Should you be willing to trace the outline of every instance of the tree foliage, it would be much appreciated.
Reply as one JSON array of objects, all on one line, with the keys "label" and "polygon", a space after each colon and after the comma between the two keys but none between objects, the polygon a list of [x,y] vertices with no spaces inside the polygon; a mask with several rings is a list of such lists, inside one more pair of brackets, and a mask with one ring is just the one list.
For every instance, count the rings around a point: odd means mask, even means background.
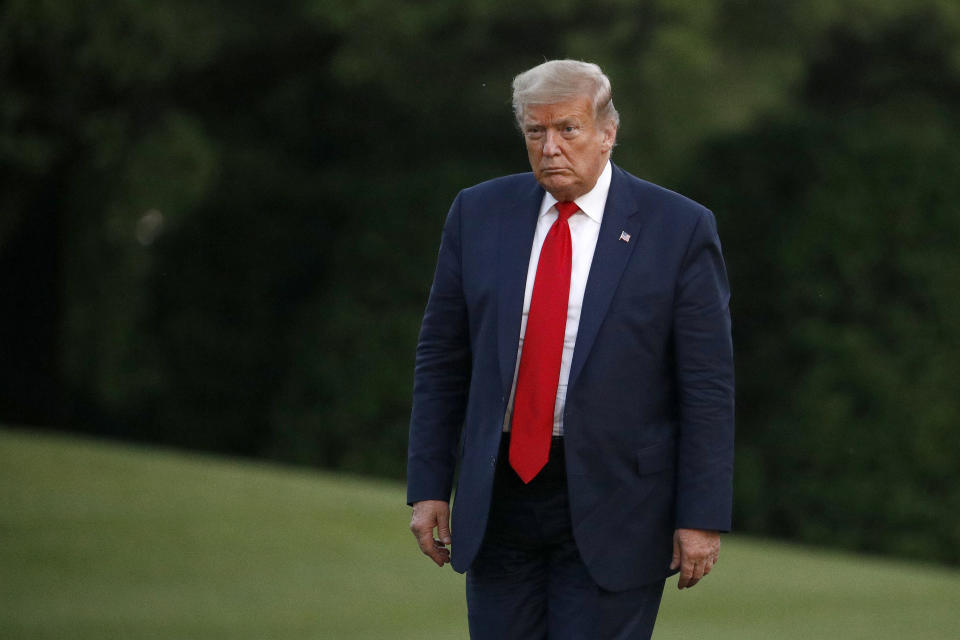
[{"label": "tree foliage", "polygon": [[732,275],[739,382],[738,522],[746,530],[959,562],[956,423],[958,231],[956,211],[960,91],[960,10],[952,0],[858,0],[785,3],[768,0],[602,0],[589,6],[573,2],[283,0],[279,2],[45,2],[10,0],[0,8],[0,279],[9,311],[0,320],[0,416],[150,441],[398,477],[403,470],[414,344],[446,209],[458,188],[527,167],[509,108],[512,75],[549,57],[595,60],[610,74],[623,120],[614,159],[630,171],[693,195],[717,211]]},{"label": "tree foliage", "polygon": [[744,528],[859,549],[890,552],[957,563],[960,451],[960,398],[950,391],[960,377],[960,269],[958,200],[960,196],[960,134],[955,117],[960,103],[960,74],[948,71],[958,35],[947,35],[931,14],[909,17],[868,36],[840,28],[831,34],[821,56],[811,61],[798,104],[801,109],[706,145],[700,168],[691,173],[690,190],[711,201],[719,213],[736,296],[734,309],[739,372],[738,516]]}]

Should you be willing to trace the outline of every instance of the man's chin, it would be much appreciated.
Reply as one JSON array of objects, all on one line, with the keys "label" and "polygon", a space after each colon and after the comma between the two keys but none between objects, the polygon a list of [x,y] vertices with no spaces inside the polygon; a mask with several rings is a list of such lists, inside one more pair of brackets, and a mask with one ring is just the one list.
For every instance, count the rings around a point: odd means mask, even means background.
[{"label": "man's chin", "polygon": [[554,174],[552,175],[541,176],[539,182],[543,188],[560,201],[566,201],[575,199],[569,196],[575,189],[575,181],[568,176]]}]

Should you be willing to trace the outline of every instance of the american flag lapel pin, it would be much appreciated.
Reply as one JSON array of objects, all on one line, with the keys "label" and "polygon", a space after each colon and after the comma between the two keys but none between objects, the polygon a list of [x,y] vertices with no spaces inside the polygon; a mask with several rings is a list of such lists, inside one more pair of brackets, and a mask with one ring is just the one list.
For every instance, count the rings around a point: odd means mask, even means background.
[{"label": "american flag lapel pin", "polygon": [[626,232],[627,231],[622,231],[620,235],[619,240],[624,242],[627,243],[630,241],[631,235]]}]

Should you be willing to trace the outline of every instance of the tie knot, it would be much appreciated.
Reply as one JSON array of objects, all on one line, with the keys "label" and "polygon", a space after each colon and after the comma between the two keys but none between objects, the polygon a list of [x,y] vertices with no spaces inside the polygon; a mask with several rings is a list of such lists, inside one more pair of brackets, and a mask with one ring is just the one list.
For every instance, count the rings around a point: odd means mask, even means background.
[{"label": "tie knot", "polygon": [[566,220],[575,213],[579,211],[579,207],[573,202],[567,201],[569,202],[557,202],[555,205],[559,215],[559,219]]}]

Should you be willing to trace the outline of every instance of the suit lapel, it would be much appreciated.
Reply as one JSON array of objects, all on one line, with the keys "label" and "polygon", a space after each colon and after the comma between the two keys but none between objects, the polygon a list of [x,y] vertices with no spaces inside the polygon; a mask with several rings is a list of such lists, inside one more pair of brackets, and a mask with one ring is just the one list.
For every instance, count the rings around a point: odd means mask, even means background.
[{"label": "suit lapel", "polygon": [[531,249],[544,190],[534,181],[531,187],[515,205],[500,216],[500,226],[498,250],[498,355],[504,396],[508,395],[514,379],[525,288]]},{"label": "suit lapel", "polygon": [[[639,214],[639,206],[632,196],[624,172],[614,165],[612,179],[598,239],[585,291],[568,385],[573,386],[591,350],[593,343],[602,324],[623,272],[634,249],[639,243],[638,235],[641,229],[643,220]],[[623,232],[631,237],[627,242],[620,238]]]}]

